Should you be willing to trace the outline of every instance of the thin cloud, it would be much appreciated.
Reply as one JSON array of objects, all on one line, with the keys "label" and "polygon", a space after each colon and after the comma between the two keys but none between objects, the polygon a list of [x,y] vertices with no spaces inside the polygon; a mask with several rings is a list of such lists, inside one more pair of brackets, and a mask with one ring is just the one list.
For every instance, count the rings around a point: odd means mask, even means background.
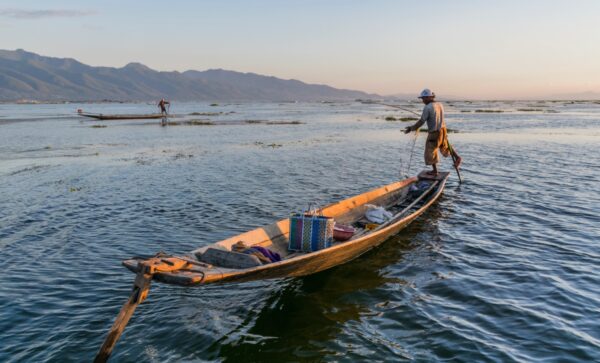
[{"label": "thin cloud", "polygon": [[0,16],[8,18],[21,19],[31,19],[54,18],[77,17],[94,15],[97,13],[94,11],[85,11],[75,10],[57,9],[53,10],[49,9],[32,10],[18,9],[0,9]]}]

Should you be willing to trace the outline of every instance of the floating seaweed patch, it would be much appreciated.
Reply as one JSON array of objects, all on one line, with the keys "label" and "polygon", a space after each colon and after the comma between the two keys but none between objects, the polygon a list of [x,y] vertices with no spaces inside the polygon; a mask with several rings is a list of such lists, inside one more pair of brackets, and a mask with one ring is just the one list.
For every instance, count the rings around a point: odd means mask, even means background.
[{"label": "floating seaweed patch", "polygon": [[245,120],[244,123],[249,124],[255,124],[276,125],[295,125],[304,124],[304,122],[294,120],[290,121],[285,120],[279,121],[256,120],[255,120]]},{"label": "floating seaweed patch", "polygon": [[214,125],[214,123],[210,121],[204,120],[190,120],[184,123],[187,125],[202,126]]},{"label": "floating seaweed patch", "polygon": [[38,172],[43,169],[49,168],[52,166],[50,165],[37,165],[39,166],[28,167],[12,172],[9,174],[7,174],[11,176],[26,172],[34,172],[32,171]]},{"label": "floating seaweed patch", "polygon": [[89,127],[94,128],[105,128],[108,126],[106,125],[92,125]]},{"label": "floating seaweed patch", "polygon": [[271,125],[296,125],[305,124],[304,122],[298,121],[268,121],[270,122],[266,122],[266,124]]},{"label": "floating seaweed patch", "polygon": [[480,113],[501,113],[505,111],[501,110],[485,109],[484,109],[476,109],[475,112]]},{"label": "floating seaweed patch", "polygon": [[181,152],[179,152],[173,156],[174,161],[175,160],[187,158],[191,158],[195,155],[191,154],[185,154]]},{"label": "floating seaweed patch", "polygon": [[284,146],[281,144],[272,143],[270,144],[266,144],[263,142],[257,141],[253,144],[255,145],[264,148],[278,148]]},{"label": "floating seaweed patch", "polygon": [[189,113],[189,115],[194,116],[217,116],[223,114],[223,112],[191,112],[193,113]]},{"label": "floating seaweed patch", "polygon": [[524,112],[541,112],[544,110],[537,108],[518,108],[517,111]]},{"label": "floating seaweed patch", "polygon": [[181,121],[169,122],[168,125],[171,126],[206,126],[215,125],[212,121],[206,120],[188,120],[186,121]]}]

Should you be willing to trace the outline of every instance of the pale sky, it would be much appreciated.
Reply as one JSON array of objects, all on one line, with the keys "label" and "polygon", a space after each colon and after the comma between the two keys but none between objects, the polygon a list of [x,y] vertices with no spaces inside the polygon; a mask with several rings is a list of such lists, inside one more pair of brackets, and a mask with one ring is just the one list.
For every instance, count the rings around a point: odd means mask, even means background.
[{"label": "pale sky", "polygon": [[524,98],[590,91],[600,93],[600,0],[504,0],[500,1],[466,0],[439,1],[365,0],[203,0],[196,1],[57,0],[3,0],[0,4],[0,49],[22,49],[49,56],[74,58],[89,65],[121,67],[134,60],[157,70],[178,70],[219,68],[262,74],[384,94],[417,93],[425,86],[439,94],[475,98]]}]

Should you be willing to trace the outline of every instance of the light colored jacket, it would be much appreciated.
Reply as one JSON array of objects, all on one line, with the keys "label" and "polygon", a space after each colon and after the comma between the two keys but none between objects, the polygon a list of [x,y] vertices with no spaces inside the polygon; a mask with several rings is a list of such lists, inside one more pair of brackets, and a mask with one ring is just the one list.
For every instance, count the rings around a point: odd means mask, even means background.
[{"label": "light colored jacket", "polygon": [[411,130],[414,131],[418,129],[425,123],[427,123],[427,127],[429,132],[438,131],[443,127],[445,127],[444,114],[444,109],[441,103],[433,101],[428,104],[424,107],[422,115],[419,121],[411,127]]}]

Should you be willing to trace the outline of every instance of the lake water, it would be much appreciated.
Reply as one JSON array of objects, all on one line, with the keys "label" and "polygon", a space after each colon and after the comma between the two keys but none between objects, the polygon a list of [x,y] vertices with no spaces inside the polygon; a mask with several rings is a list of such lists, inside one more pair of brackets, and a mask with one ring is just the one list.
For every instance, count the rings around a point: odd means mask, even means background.
[{"label": "lake water", "polygon": [[[308,277],[231,285],[184,288],[154,283],[148,299],[138,308],[113,353],[113,362],[161,361],[292,362],[420,361],[587,362],[600,360],[600,104],[591,102],[446,102],[450,140],[463,157],[462,186],[453,173],[440,201],[399,235],[351,263]],[[312,203],[325,204],[355,195],[422,170],[423,134],[412,149],[414,138],[399,131],[410,123],[384,120],[386,116],[407,117],[412,115],[376,105],[356,103],[174,104],[170,112],[186,116],[163,128],[158,121],[96,121],[76,116],[75,109],[106,113],[154,112],[149,104],[55,105],[0,105],[0,362],[91,361],[130,291],[134,275],[121,266],[122,259],[159,252],[181,253],[288,216]],[[418,112],[423,105],[401,103]],[[442,169],[451,169],[450,160],[443,160]],[[181,120],[203,120],[191,126]]]}]

